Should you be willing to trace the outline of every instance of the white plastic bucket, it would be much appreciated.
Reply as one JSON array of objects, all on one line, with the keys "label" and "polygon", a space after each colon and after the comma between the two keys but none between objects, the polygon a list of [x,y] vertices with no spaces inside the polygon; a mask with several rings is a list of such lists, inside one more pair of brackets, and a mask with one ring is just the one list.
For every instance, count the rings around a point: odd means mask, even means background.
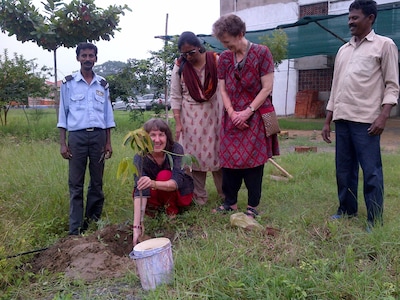
[{"label": "white plastic bucket", "polygon": [[142,288],[145,290],[154,290],[159,284],[170,283],[173,279],[173,269],[174,267],[170,240],[167,238],[154,238],[141,242],[135,246],[130,254],[130,257],[135,260],[137,269],[141,282]]}]

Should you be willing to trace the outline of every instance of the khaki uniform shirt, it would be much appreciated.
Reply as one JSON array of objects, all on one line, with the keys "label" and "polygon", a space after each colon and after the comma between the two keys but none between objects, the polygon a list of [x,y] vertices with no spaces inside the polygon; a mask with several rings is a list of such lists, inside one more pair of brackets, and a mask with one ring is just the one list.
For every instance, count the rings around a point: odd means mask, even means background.
[{"label": "khaki uniform shirt", "polygon": [[353,38],[339,49],[336,57],[330,98],[327,105],[327,110],[333,111],[333,121],[338,120],[345,120],[363,123],[372,123],[379,115],[383,104],[387,104],[396,105],[399,97],[399,82],[398,51],[397,47],[391,39],[383,36],[378,35],[372,30],[357,47]]}]

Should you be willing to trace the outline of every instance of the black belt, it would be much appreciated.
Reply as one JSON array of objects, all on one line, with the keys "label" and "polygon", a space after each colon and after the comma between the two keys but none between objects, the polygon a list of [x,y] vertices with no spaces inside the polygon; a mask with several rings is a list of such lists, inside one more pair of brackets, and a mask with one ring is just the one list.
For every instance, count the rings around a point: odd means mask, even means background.
[{"label": "black belt", "polygon": [[104,130],[102,128],[90,127],[92,128],[88,128],[84,129],[85,131],[90,132],[100,130]]}]

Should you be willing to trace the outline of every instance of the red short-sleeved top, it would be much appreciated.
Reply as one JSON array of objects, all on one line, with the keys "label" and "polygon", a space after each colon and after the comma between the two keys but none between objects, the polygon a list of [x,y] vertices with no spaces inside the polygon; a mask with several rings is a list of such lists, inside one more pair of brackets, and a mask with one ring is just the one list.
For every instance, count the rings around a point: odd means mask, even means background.
[{"label": "red short-sleeved top", "polygon": [[[256,111],[248,120],[249,129],[241,130],[234,126],[226,111],[225,110],[222,122],[221,132],[220,162],[222,167],[239,169],[256,167],[265,163],[268,159],[274,155],[279,155],[279,148],[277,135],[266,137],[263,123],[260,112]],[[274,71],[274,63],[270,50],[265,45],[252,44],[248,52],[245,64],[239,73],[240,81],[235,76],[235,69],[233,52],[227,50],[221,53],[218,65],[218,78],[225,80],[225,85],[227,93],[231,101],[233,109],[237,111],[246,109],[258,94],[262,88],[261,77]],[[269,97],[262,106],[268,107],[272,105]]]}]

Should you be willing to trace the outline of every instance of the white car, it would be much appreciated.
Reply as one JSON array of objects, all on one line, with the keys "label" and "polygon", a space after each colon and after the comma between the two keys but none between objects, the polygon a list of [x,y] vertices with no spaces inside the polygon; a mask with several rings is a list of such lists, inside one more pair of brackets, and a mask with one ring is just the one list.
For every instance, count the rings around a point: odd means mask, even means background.
[{"label": "white car", "polygon": [[122,110],[126,111],[128,110],[130,111],[134,109],[134,103],[127,103],[124,101],[120,100],[112,103],[113,110]]},{"label": "white car", "polygon": [[142,96],[140,101],[138,102],[143,106],[144,104],[145,110],[151,110],[153,105],[154,95],[155,94],[146,94]]},{"label": "white car", "polygon": [[146,103],[144,99],[140,96],[137,96],[135,100],[133,100],[132,105],[132,109],[135,110],[139,110],[143,111],[146,110]]},{"label": "white car", "polygon": [[[153,106],[158,105],[162,106],[160,107],[165,107],[165,98],[164,94],[160,94],[159,97],[155,97],[155,95],[153,94],[146,94],[142,96],[142,102],[145,103],[146,110],[150,110],[153,109]],[[170,105],[169,98],[167,102],[168,109],[170,109],[171,106]]]}]

